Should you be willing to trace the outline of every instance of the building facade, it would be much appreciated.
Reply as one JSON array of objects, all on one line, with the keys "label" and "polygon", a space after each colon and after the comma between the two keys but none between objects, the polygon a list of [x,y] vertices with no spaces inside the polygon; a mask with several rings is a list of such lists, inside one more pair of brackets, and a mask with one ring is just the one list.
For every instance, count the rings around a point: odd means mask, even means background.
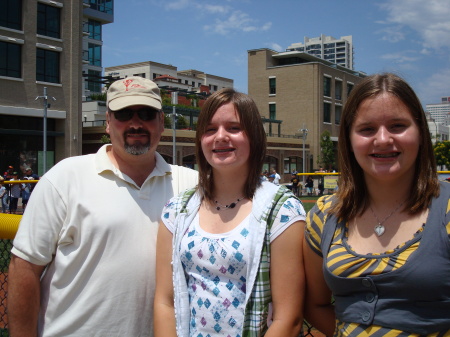
[{"label": "building facade", "polygon": [[[301,138],[301,149],[296,148],[294,155],[282,154],[282,158],[274,158],[276,167],[285,171],[286,163],[295,163],[298,172],[302,172],[304,158],[305,162],[305,172],[312,172],[319,167],[318,161],[321,151],[320,146],[321,136],[324,131],[328,131],[335,146],[337,145],[341,115],[343,107],[351,90],[366,74],[345,68],[306,53],[295,51],[279,53],[270,49],[263,49],[248,50],[248,93],[255,100],[259,110],[265,121],[266,132],[271,136],[295,140],[296,144]],[[305,141],[305,157],[303,157],[303,128],[308,130]]]},{"label": "building facade", "polygon": [[110,76],[117,79],[132,76],[139,76],[153,80],[157,83],[160,88],[176,88],[197,93],[201,92],[200,88],[207,87],[209,92],[214,92],[221,89],[234,86],[234,81],[231,79],[205,73],[201,71],[191,69],[178,71],[177,67],[156,62],[150,61],[143,62],[116,66],[108,67],[105,68],[105,75]]},{"label": "building facade", "polygon": [[102,92],[103,87],[102,74],[103,76],[102,55],[103,40],[102,35],[103,25],[112,23],[114,19],[114,5],[113,0],[84,0],[86,5],[83,12],[83,41],[82,45],[83,51],[83,64],[82,68],[83,74],[83,89],[84,87],[83,101],[88,100],[89,96],[93,94],[98,94]]},{"label": "building facade", "polygon": [[319,37],[310,38],[305,36],[303,43],[294,43],[287,48],[286,51],[297,51],[307,53],[349,69],[354,69],[353,49],[352,36],[344,36],[339,39],[337,39],[331,36],[322,35]]},{"label": "building facade", "polygon": [[82,136],[81,123],[82,99],[85,95],[85,83],[82,78],[83,71],[102,70],[91,66],[88,59],[92,58],[90,43],[99,38],[99,30],[93,19],[95,16],[102,18],[103,22],[111,21],[113,0],[56,1],[50,0],[1,0],[0,5],[0,52],[1,56],[0,61],[0,169],[12,164],[19,173],[24,167],[29,166],[38,174],[42,174],[55,163],[67,157],[82,154]]},{"label": "building facade", "polygon": [[441,103],[437,104],[426,104],[426,112],[429,113],[434,120],[437,124],[441,124],[446,126],[450,126],[450,97],[442,97],[441,99]]}]

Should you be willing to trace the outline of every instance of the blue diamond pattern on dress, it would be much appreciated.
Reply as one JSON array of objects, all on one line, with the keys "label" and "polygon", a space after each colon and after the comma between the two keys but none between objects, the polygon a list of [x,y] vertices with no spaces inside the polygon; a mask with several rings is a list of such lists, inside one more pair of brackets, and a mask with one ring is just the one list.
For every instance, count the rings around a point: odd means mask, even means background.
[{"label": "blue diamond pattern on dress", "polygon": [[188,237],[192,237],[191,236],[195,235],[196,231],[195,230],[191,230],[193,231],[188,232]]},{"label": "blue diamond pattern on dress", "polygon": [[235,270],[235,268],[234,267],[230,265],[228,268],[228,272],[231,274],[233,274]]},{"label": "blue diamond pattern on dress", "polygon": [[188,247],[189,250],[193,248],[194,246],[194,241],[190,241],[192,242],[189,242]]},{"label": "blue diamond pattern on dress", "polygon": [[209,246],[209,250],[212,254],[215,250],[215,248],[213,244],[210,244]]},{"label": "blue diamond pattern on dress", "polygon": [[208,299],[204,302],[205,307],[208,308],[210,307],[211,303]]},{"label": "blue diamond pattern on dress", "polygon": [[226,287],[230,290],[233,288],[234,284],[230,281],[226,284]]},{"label": "blue diamond pattern on dress", "polygon": [[218,324],[217,323],[214,327],[214,329],[217,333],[221,332],[219,331],[222,330],[222,327]]},{"label": "blue diamond pattern on dress", "polygon": [[216,260],[217,259],[213,256],[212,255],[209,259],[209,261],[212,263],[210,264],[214,264]]},{"label": "blue diamond pattern on dress", "polygon": [[188,260],[191,261],[192,257],[192,254],[190,252],[186,252],[186,254],[185,255]]},{"label": "blue diamond pattern on dress", "polygon": [[218,296],[217,295],[221,292],[220,291],[216,286],[213,290],[214,295]]},{"label": "blue diamond pattern on dress", "polygon": [[234,327],[237,322],[236,321],[233,317],[231,317],[228,322],[228,324],[232,327]]},{"label": "blue diamond pattern on dress", "polygon": [[249,231],[245,228],[243,229],[242,230],[240,234],[244,237],[247,237],[249,233]]},{"label": "blue diamond pattern on dress", "polygon": [[221,252],[221,257],[225,259],[227,255],[227,254],[226,250],[222,249]]},{"label": "blue diamond pattern on dress", "polygon": [[240,301],[236,298],[235,297],[232,303],[234,307],[238,307],[240,303]]},{"label": "blue diamond pattern on dress", "polygon": [[216,285],[218,285],[220,281],[220,279],[217,275],[213,280],[213,283]]},{"label": "blue diamond pattern on dress", "polygon": [[282,223],[285,223],[289,221],[290,217],[286,215],[282,215],[280,219],[281,224]]},{"label": "blue diamond pattern on dress", "polygon": [[238,251],[235,255],[235,258],[240,262],[242,261],[243,255],[239,252]]},{"label": "blue diamond pattern on dress", "polygon": [[233,248],[238,249],[240,245],[240,243],[236,241],[235,240],[232,244],[232,246]]},{"label": "blue diamond pattern on dress", "polygon": [[216,321],[219,321],[221,319],[221,315],[216,311],[214,314],[214,316],[213,316]]},{"label": "blue diamond pattern on dress", "polygon": [[199,306],[201,308],[204,302],[203,301],[200,297],[197,302],[197,303]]}]

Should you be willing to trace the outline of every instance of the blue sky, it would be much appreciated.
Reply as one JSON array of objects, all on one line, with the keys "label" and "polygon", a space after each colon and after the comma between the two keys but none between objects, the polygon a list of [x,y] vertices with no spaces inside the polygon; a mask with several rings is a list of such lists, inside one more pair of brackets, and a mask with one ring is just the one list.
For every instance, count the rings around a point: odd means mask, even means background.
[{"label": "blue sky", "polygon": [[316,37],[322,34],[337,37],[353,35],[355,69],[370,74],[387,71],[394,72],[406,79],[415,90],[423,104],[439,103],[442,96],[450,96],[450,0],[389,0],[377,1],[355,0],[204,0],[115,0],[114,23],[103,26],[103,67],[146,61],[152,61],[176,66],[179,70],[194,69],[233,79],[236,89],[247,93],[247,51],[251,49],[268,48],[282,52],[292,43],[303,42],[305,36]]}]

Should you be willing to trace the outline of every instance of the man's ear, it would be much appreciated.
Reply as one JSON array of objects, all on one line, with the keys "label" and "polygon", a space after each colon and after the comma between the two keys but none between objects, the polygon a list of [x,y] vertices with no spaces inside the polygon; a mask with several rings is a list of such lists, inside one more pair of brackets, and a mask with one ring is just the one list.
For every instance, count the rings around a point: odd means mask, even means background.
[{"label": "man's ear", "polygon": [[109,130],[110,120],[111,117],[109,109],[106,112],[106,126],[105,130],[107,134],[110,134]]},{"label": "man's ear", "polygon": [[163,132],[165,128],[164,127],[164,120],[165,114],[164,116],[164,112],[161,108],[160,114],[161,132]]}]

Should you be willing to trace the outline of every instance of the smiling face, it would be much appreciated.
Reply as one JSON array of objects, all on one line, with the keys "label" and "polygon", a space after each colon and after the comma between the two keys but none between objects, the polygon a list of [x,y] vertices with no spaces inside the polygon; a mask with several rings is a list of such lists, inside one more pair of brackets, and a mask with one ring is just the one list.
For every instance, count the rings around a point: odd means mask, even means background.
[{"label": "smiling face", "polygon": [[390,93],[384,93],[375,97],[364,100],[357,109],[355,118],[350,130],[350,141],[352,150],[357,161],[363,170],[366,181],[397,181],[401,178],[413,178],[415,165],[421,140],[419,129],[410,111],[402,101]]},{"label": "smiling face", "polygon": [[206,160],[214,170],[232,170],[239,169],[240,173],[248,172],[248,159],[250,155],[250,146],[248,138],[242,127],[240,120],[233,103],[226,103],[218,108],[209,123],[201,139],[201,147]]},{"label": "smiling face", "polygon": [[[144,121],[140,119],[137,113],[134,113],[131,119],[127,121],[121,121],[115,118],[113,111],[108,111],[107,116],[107,124],[106,131],[110,136],[114,152],[125,156],[130,155],[142,155],[148,153],[153,154],[157,147],[164,128],[162,112],[157,115],[155,119],[147,121]],[[138,111],[146,107],[137,105],[128,108],[134,111]]]}]

